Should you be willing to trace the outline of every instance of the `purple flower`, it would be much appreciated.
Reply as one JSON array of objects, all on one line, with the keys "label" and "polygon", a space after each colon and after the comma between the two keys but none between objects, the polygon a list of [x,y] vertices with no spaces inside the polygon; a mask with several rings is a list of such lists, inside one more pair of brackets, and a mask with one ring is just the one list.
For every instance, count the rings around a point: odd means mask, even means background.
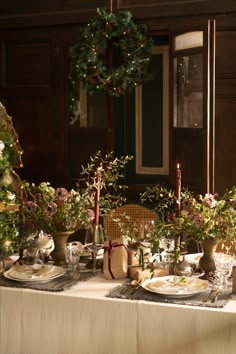
[{"label": "purple flower", "polygon": [[24,209],[26,213],[34,213],[37,209],[37,204],[35,202],[31,201],[27,201],[25,205],[25,208]]},{"label": "purple flower", "polygon": [[47,205],[47,209],[46,210],[48,215],[52,216],[57,212],[57,208],[58,208],[57,204],[53,202],[49,202]]},{"label": "purple flower", "polygon": [[67,199],[68,197],[68,193],[67,189],[63,188],[62,186],[61,188],[57,188],[56,190],[55,203],[60,206],[62,206]]}]

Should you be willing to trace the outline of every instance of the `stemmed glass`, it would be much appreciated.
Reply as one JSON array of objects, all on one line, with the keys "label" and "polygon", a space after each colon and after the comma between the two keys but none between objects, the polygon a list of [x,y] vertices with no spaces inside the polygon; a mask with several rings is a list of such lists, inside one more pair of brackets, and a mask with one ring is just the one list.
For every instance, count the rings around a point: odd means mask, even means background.
[{"label": "stemmed glass", "polygon": [[214,257],[216,269],[217,277],[218,275],[218,283],[223,286],[224,289],[227,288],[228,282],[228,280],[231,274],[233,265],[236,259],[235,256],[229,254],[219,253],[221,252],[216,252]]},{"label": "stemmed glass", "polygon": [[96,270],[97,255],[99,250],[103,248],[104,238],[103,229],[102,225],[94,225],[96,224],[92,225],[86,230],[85,239],[85,247],[92,253],[93,263],[93,272],[96,272],[97,268]]}]

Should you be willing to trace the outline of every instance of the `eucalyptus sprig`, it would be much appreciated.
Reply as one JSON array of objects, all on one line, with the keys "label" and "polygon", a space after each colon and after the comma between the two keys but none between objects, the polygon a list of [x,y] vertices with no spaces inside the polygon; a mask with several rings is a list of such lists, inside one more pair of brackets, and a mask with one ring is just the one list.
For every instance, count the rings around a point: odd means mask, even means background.
[{"label": "eucalyptus sprig", "polygon": [[125,168],[129,161],[133,159],[133,156],[126,156],[116,157],[113,151],[103,155],[100,150],[90,157],[90,162],[86,166],[82,166],[82,170],[78,181],[77,186],[83,198],[87,200],[89,208],[94,208],[94,198],[97,188],[97,169],[99,169],[101,176],[101,194],[99,202],[100,210],[100,214],[102,215],[123,204],[126,200],[124,193],[128,186],[124,184]]}]

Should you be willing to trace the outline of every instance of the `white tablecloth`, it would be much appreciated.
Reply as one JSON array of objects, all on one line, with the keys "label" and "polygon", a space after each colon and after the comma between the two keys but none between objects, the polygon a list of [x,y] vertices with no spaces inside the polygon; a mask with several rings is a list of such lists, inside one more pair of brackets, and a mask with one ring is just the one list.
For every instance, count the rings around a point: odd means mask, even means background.
[{"label": "white tablecloth", "polygon": [[0,354],[236,354],[236,296],[222,309],[213,309],[140,301],[111,299],[104,296],[109,290],[121,283],[121,281],[109,281],[101,274],[86,282],[80,282],[70,290],[60,293],[34,291],[26,289],[0,288]]}]

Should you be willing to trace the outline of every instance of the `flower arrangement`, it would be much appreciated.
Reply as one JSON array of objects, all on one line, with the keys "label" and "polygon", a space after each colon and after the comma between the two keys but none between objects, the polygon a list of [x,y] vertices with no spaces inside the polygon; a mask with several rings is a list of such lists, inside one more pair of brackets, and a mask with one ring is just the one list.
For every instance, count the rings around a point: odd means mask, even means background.
[{"label": "flower arrangement", "polygon": [[38,185],[27,182],[23,182],[23,187],[25,195],[23,202],[23,221],[25,230],[43,230],[48,233],[63,231],[74,231],[80,228],[86,228],[93,222],[96,199],[95,198],[98,186],[97,185],[96,172],[98,168],[101,174],[101,182],[99,187],[101,190],[101,196],[99,199],[100,215],[101,215],[121,204],[125,201],[120,192],[125,186],[118,181],[124,177],[123,170],[131,157],[128,156],[115,159],[113,151],[103,156],[100,151],[90,157],[90,161],[85,168],[82,165],[82,171],[78,180],[76,189],[67,190],[65,187],[55,188],[48,182],[42,182]]},{"label": "flower arrangement", "polygon": [[32,231],[39,230],[37,231],[43,230],[48,233],[63,231],[74,231],[83,226],[85,226],[93,220],[94,216],[94,212],[86,207],[86,200],[81,196],[79,192],[72,189],[68,191],[65,187],[55,188],[48,182],[42,182],[38,185],[33,184],[35,183],[24,182],[23,185],[26,197],[23,203],[23,208],[24,228]]},{"label": "flower arrangement", "polygon": [[210,194],[194,196],[192,192],[185,190],[181,191],[181,208],[179,217],[176,212],[176,208],[177,200],[174,192],[158,185],[152,188],[149,188],[142,194],[140,198],[143,203],[149,203],[154,210],[158,212],[160,218],[155,225],[155,231],[150,241],[154,247],[158,249],[161,237],[173,239],[179,237],[186,242],[193,240],[199,242],[204,240],[217,238],[234,242],[236,235],[236,189],[235,185],[231,190],[226,191],[224,195],[220,197],[216,194]]}]

